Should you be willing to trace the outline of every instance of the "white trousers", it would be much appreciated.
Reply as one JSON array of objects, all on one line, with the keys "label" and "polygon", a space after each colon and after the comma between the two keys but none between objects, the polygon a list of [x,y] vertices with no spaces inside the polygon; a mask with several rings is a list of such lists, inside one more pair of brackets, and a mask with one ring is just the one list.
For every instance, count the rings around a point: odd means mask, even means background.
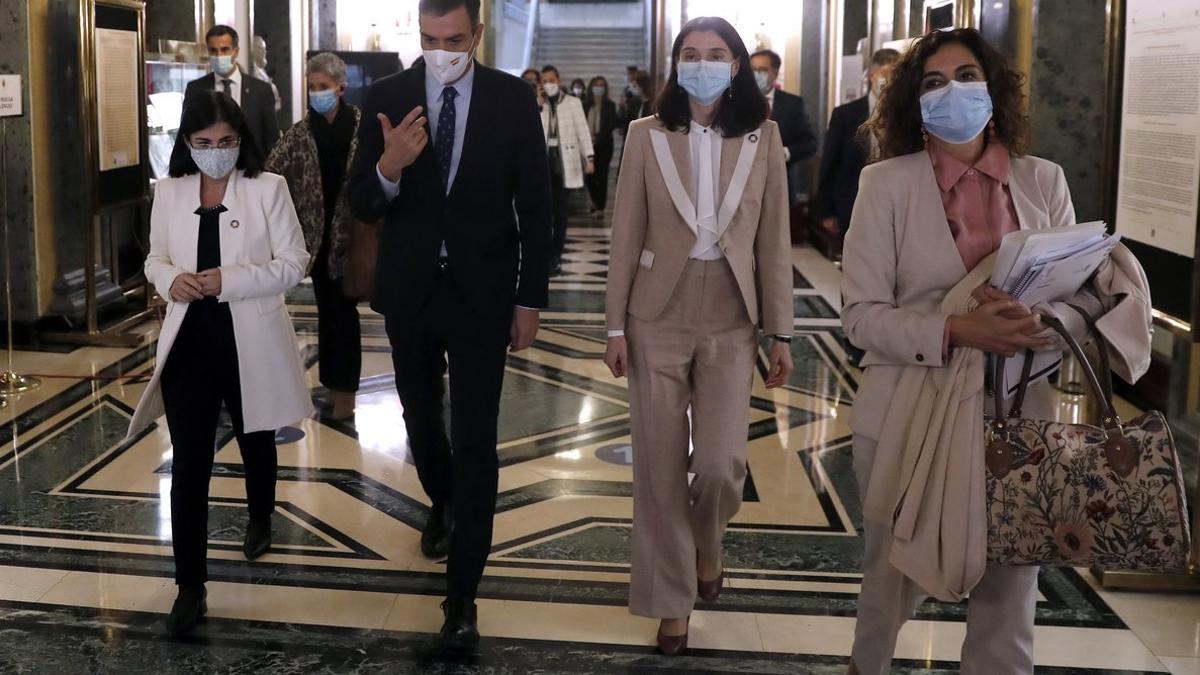
[{"label": "white trousers", "polygon": [[[1038,567],[988,567],[981,581],[968,597],[967,633],[961,652],[961,674],[966,675],[1033,675],[1033,639]],[[886,524],[864,520],[865,551],[852,658],[861,675],[885,675],[889,673],[899,630],[928,596],[923,590],[889,563],[891,534]],[[877,442],[855,435],[854,440],[854,465],[861,493],[866,495]]]}]

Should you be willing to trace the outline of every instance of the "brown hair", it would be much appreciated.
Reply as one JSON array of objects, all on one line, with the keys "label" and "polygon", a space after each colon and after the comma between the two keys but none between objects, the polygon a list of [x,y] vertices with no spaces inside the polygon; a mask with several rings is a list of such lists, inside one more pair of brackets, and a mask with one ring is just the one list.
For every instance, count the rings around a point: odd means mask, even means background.
[{"label": "brown hair", "polygon": [[993,103],[993,117],[987,133],[996,135],[1014,157],[1029,153],[1032,132],[1025,105],[1024,74],[1011,68],[1003,55],[988,43],[976,29],[964,28],[947,31],[933,31],[918,39],[902,57],[889,78],[872,116],[858,132],[864,137],[874,136],[878,143],[878,149],[873,159],[877,161],[920,151],[925,147],[920,99],[926,61],[944,46],[954,43],[963,45],[973,53],[981,65]]}]

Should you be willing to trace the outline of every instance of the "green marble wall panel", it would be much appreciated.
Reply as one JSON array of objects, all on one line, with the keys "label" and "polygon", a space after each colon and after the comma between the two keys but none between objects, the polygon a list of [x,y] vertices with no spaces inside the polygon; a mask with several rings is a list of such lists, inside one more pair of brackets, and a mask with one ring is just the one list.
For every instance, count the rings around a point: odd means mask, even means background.
[{"label": "green marble wall panel", "polygon": [[1030,75],[1030,113],[1033,125],[1033,153],[1062,165],[1065,172],[1080,222],[1102,218],[1103,186],[1101,171],[1104,152],[1103,144],[1105,84],[1105,0],[1038,0],[1035,10],[1033,63]]}]

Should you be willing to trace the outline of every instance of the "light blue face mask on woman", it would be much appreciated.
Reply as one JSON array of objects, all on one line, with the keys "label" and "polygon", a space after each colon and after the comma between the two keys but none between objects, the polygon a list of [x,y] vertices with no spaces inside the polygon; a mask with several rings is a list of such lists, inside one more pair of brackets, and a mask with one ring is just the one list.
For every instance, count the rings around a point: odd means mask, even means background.
[{"label": "light blue face mask on woman", "polygon": [[313,110],[319,114],[325,115],[335,107],[338,99],[337,91],[332,89],[309,92],[309,103]]},{"label": "light blue face mask on woman", "polygon": [[677,79],[679,86],[683,88],[693,100],[704,106],[712,105],[730,88],[732,77],[732,63],[720,61],[701,61],[697,62],[682,62],[677,65]]},{"label": "light blue face mask on woman", "polygon": [[948,143],[955,144],[965,144],[977,137],[992,118],[993,106],[986,82],[964,82],[952,81],[946,85],[922,95],[920,99],[921,111],[925,129],[928,133]]}]

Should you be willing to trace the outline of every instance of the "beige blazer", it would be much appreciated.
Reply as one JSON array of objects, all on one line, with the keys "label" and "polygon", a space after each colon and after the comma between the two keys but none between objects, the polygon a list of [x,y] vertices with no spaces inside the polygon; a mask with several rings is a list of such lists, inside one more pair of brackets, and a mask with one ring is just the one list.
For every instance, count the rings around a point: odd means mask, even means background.
[{"label": "beige blazer", "polygon": [[[929,154],[923,151],[883,161],[864,168],[843,252],[843,324],[849,341],[867,353],[860,364],[866,371],[859,387],[851,420],[853,432],[878,440],[883,418],[895,390],[902,365],[944,367],[942,349],[948,314],[940,309],[945,296],[968,274],[949,228]],[[1011,158],[1009,188],[1022,230],[1075,224],[1075,214],[1064,172],[1058,165],[1035,156]],[[1063,321],[1073,335],[1085,340],[1088,331],[1081,317],[1063,303],[1037,308],[1051,311]],[[1097,317],[1103,312],[1094,293],[1086,289],[1070,303],[1081,305]],[[1043,392],[1032,391],[1028,412],[1034,412]]]},{"label": "beige blazer", "polygon": [[[624,330],[628,314],[645,321],[655,321],[667,306],[695,245],[694,196],[689,140],[685,132],[669,132],[655,116],[634,121],[628,130],[616,195],[607,290],[607,329]],[[740,137],[722,139],[719,218],[729,222],[719,242],[738,284],[750,320],[768,334],[791,335],[794,325],[791,250],[785,162],[777,124],[767,120],[760,129]],[[664,174],[652,134],[658,134],[658,144],[668,150],[675,166]],[[748,164],[748,177],[741,185],[731,185],[739,162]]]},{"label": "beige blazer", "polygon": [[[865,168],[844,250],[843,321],[850,341],[868,352],[862,362],[866,370],[855,401],[851,423],[856,436],[878,441],[864,496],[864,518],[887,524],[893,537],[888,561],[927,592],[944,601],[960,601],[983,576],[986,565],[986,531],[983,415],[985,410],[984,355],[975,349],[956,349],[944,364],[942,350],[946,318],[975,308],[971,290],[990,279],[994,254],[967,273],[947,223],[929,156],[923,151]],[[1119,373],[1132,383],[1145,372],[1150,352],[1150,311],[1148,287],[1135,257],[1119,246],[1089,285],[1070,301],[1097,317]],[[1009,187],[1022,229],[1069,225],[1075,221],[1065,176],[1057,165],[1032,157],[1012,159]],[[1049,389],[1043,381],[1031,389],[1024,407],[1026,417],[1053,418]],[[1080,340],[1088,334],[1080,316],[1062,302],[1036,308],[1056,314]]]},{"label": "beige blazer", "polygon": [[[286,182],[279,175],[264,173],[250,180],[237,169],[230,178],[223,203],[227,210],[220,215],[222,292],[217,301],[229,303],[237,349],[245,432],[272,430],[295,423],[311,414],[313,408],[293,327],[285,306],[284,293],[303,279],[309,258],[303,234]],[[160,382],[164,366],[190,304],[170,301],[169,290],[178,274],[196,271],[198,216],[194,213],[200,204],[200,176],[196,174],[157,183],[151,216],[150,251],[145,264],[146,277],[168,303],[157,346],[156,368],[132,418],[128,433],[132,437],[164,413]]]}]

